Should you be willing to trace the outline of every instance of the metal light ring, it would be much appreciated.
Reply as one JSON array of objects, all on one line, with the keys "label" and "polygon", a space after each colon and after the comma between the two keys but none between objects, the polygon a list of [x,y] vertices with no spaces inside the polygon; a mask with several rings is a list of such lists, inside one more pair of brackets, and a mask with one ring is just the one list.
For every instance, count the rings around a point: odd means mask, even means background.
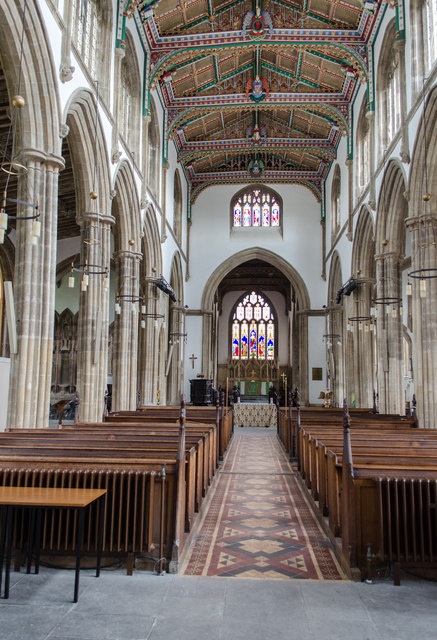
[{"label": "metal light ring", "polygon": [[[28,170],[27,167],[19,163],[10,161],[12,162],[3,162],[0,168],[4,172],[10,175],[17,176],[23,171],[27,173]],[[14,169],[16,170],[12,170],[12,167],[16,168]],[[4,167],[6,167],[11,167],[8,169]]]},{"label": "metal light ring", "polygon": [[133,295],[127,294],[123,294],[121,295],[117,295],[116,298],[116,302],[124,302],[122,301],[135,303],[136,302],[142,302],[143,298],[140,296]]},{"label": "metal light ring", "polygon": [[84,264],[78,264],[73,266],[72,269],[73,271],[81,273],[86,273],[89,275],[102,275],[108,273],[108,268],[102,265],[90,264],[82,263]]},{"label": "metal light ring", "polygon": [[348,318],[348,322],[371,322],[373,321],[373,317],[371,316],[354,316],[356,317],[352,317]]},{"label": "metal light ring", "polygon": [[401,304],[402,302],[402,298],[396,297],[379,297],[381,298],[376,298],[373,300],[373,304],[380,305],[388,305]]},{"label": "metal light ring", "polygon": [[30,202],[24,201],[23,200],[4,197],[5,198],[1,198],[6,202],[10,202],[23,205],[28,206],[35,210],[38,210],[38,205],[36,205]]},{"label": "metal light ring", "polygon": [[420,269],[412,271],[408,273],[408,277],[410,277],[414,279],[430,279],[437,278],[437,268],[422,268],[424,269]]},{"label": "metal light ring", "polygon": [[150,318],[157,319],[166,317],[164,315],[164,314],[146,313],[141,313],[141,316],[145,318],[149,317]]},{"label": "metal light ring", "polygon": [[39,216],[40,218],[40,213],[38,213],[32,216],[17,216],[9,215],[8,213],[8,219],[20,221],[23,220],[38,220]]}]

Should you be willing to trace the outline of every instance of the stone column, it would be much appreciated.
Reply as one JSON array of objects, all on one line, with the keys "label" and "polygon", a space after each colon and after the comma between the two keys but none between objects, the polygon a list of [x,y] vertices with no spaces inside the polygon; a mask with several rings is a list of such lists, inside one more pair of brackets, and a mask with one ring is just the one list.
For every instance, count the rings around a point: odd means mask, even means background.
[{"label": "stone column", "polygon": [[163,243],[167,240],[166,225],[166,199],[167,177],[167,173],[170,166],[168,160],[164,160],[162,167],[162,181],[161,204],[161,242]]},{"label": "stone column", "polygon": [[[409,278],[412,284],[413,354],[414,387],[417,401],[417,410],[420,426],[426,428],[437,428],[437,398],[436,394],[437,384],[437,277],[425,279],[426,295],[421,298],[419,280],[414,278]],[[437,253],[435,244],[437,236],[437,213],[432,213],[407,219],[406,224],[411,234],[412,262],[411,271],[416,271],[423,268],[433,270],[424,273],[435,276],[437,272]]]},{"label": "stone column", "polygon": [[375,110],[370,110],[366,112],[366,116],[368,123],[368,135],[369,145],[368,149],[369,151],[368,155],[369,167],[369,205],[374,211],[376,208],[376,196],[375,173]]},{"label": "stone column", "polygon": [[353,158],[349,155],[345,163],[348,169],[348,218],[347,233],[346,235],[349,241],[352,241],[353,237]]},{"label": "stone column", "polygon": [[400,68],[399,70],[400,84],[400,100],[401,132],[402,138],[400,154],[402,162],[406,163],[410,162],[408,125],[407,116],[407,111],[408,107],[407,100],[406,73],[405,52],[405,39],[395,40],[395,48],[398,52],[398,56]]},{"label": "stone column", "polygon": [[187,234],[186,255],[186,272],[185,281],[188,281],[190,278],[190,248],[191,232],[192,222],[190,219],[187,223]]},{"label": "stone column", "polygon": [[326,224],[324,219],[321,219],[320,223],[322,228],[322,272],[321,276],[324,281],[326,281]]},{"label": "stone column", "polygon": [[297,325],[295,346],[297,342],[296,354],[293,358],[293,386],[297,386],[300,392],[302,405],[307,405],[309,401],[309,375],[308,352],[308,317],[311,311],[303,309],[297,312],[296,316]]},{"label": "stone column", "polygon": [[125,55],[125,49],[118,47],[115,49],[114,68],[114,77],[113,108],[113,112],[114,122],[112,130],[111,151],[111,155],[112,163],[116,164],[119,160],[121,156],[118,145],[119,131],[119,123],[121,104],[121,63]]},{"label": "stone column", "polygon": [[60,78],[63,83],[70,81],[76,68],[71,65],[71,40],[73,16],[72,14],[73,10],[73,2],[65,2],[64,7],[64,26],[62,34],[61,55],[61,62],[59,72]]},{"label": "stone column", "polygon": [[[90,275],[88,289],[80,292],[78,327],[77,382],[80,402],[79,409],[79,421],[96,421],[101,420],[104,406],[104,396],[107,385],[108,356],[109,316],[109,291],[103,291],[103,285],[104,275]],[[85,212],[79,217],[78,222],[81,228],[81,264],[87,263],[109,268],[110,260],[111,228],[116,219],[109,215],[99,215],[93,212]],[[80,286],[81,278],[76,275],[76,286]]]},{"label": "stone column", "polygon": [[[63,168],[63,161],[61,157],[49,156],[35,150],[24,150],[19,159],[27,168],[27,173],[19,180],[18,199],[26,202],[39,203],[41,234],[36,245],[31,244],[30,236],[33,220],[18,221],[16,225],[16,244],[14,282],[14,300],[18,346],[17,354],[11,354],[11,367],[7,427],[41,428],[48,426],[53,348],[57,233],[57,202],[59,170]],[[31,215],[33,211],[22,205],[17,205],[17,214],[22,216]]]},{"label": "stone column", "polygon": [[355,323],[355,332],[354,336],[357,342],[356,352],[359,354],[357,359],[359,363],[358,370],[357,384],[355,386],[357,394],[357,407],[372,407],[373,403],[373,391],[376,386],[376,382],[373,377],[374,372],[373,353],[374,352],[373,345],[375,338],[375,334],[370,330],[370,311],[374,281],[369,279],[362,278],[358,279],[360,300],[357,306],[357,314],[364,318],[369,318],[361,322]]},{"label": "stone column", "polygon": [[[154,386],[157,376],[157,363],[155,355],[158,349],[157,340],[157,332],[158,320],[149,315],[144,318],[145,326],[140,332],[139,340],[140,346],[139,373],[139,385],[141,396],[142,404],[150,405],[156,403],[156,389]],[[153,314],[157,312],[156,299],[156,286],[151,282],[147,282],[143,288],[144,299],[147,314]]]},{"label": "stone column", "polygon": [[[379,411],[385,413],[404,413],[403,384],[403,361],[402,320],[400,312],[400,304],[377,304],[377,347]],[[375,256],[376,264],[377,299],[389,297],[396,299],[401,297],[400,284],[400,256],[394,253],[386,253]],[[391,311],[395,310],[395,316]]]},{"label": "stone column", "polygon": [[142,165],[142,172],[141,195],[141,207],[142,209],[146,208],[148,200],[147,195],[147,181],[149,173],[149,152],[148,148],[149,144],[149,127],[151,120],[150,114],[143,117],[143,124],[144,122],[143,131],[144,138],[143,143],[143,151],[142,156],[143,160]]},{"label": "stone column", "polygon": [[140,304],[123,298],[123,296],[139,297],[139,266],[141,255],[130,251],[120,251],[114,255],[118,272],[117,283],[117,293],[120,297],[121,313],[115,315],[113,354],[113,398],[112,402],[113,410],[136,410],[137,386],[138,352],[138,335]]},{"label": "stone column", "polygon": [[212,339],[213,317],[213,311],[209,312],[204,311],[203,315],[202,360],[202,367],[201,371],[207,379],[212,379],[213,375],[213,350]]}]

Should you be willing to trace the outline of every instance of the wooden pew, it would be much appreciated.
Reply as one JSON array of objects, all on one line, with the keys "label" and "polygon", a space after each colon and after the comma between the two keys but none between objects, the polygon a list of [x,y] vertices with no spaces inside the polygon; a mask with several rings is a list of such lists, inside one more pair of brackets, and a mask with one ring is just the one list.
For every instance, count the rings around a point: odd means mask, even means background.
[{"label": "wooden pew", "polygon": [[400,565],[417,566],[437,570],[437,433],[405,426],[405,420],[395,426],[391,417],[383,417],[379,424],[353,418],[345,411],[342,425],[332,423],[327,425],[301,424],[301,438],[302,468],[306,483],[323,516],[327,516],[333,538],[341,536],[339,551],[344,567],[352,574],[357,571],[362,576],[370,572],[369,566],[391,563],[397,567],[397,583]]},{"label": "wooden pew", "polygon": [[[128,554],[132,557],[137,553],[148,553],[160,560],[164,555],[176,569],[184,545],[186,521],[193,513],[195,477],[192,471],[196,454],[196,447],[185,441],[185,416],[181,421],[177,437],[150,437],[145,434],[109,434],[81,433],[70,430],[35,430],[32,434],[11,432],[0,435],[0,483],[24,486],[91,486],[108,489],[108,497],[105,524],[104,549],[106,553]],[[43,549],[53,551],[70,550],[72,524],[58,514],[54,520],[47,519],[44,524]],[[87,524],[88,549],[94,544],[95,514]],[[21,529],[17,528],[18,543]]]}]

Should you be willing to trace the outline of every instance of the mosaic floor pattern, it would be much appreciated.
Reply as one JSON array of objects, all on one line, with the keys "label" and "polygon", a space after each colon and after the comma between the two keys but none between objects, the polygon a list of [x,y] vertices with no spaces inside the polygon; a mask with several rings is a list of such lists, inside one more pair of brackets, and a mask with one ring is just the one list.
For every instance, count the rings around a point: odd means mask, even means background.
[{"label": "mosaic floor pattern", "polygon": [[346,579],[332,551],[331,543],[324,533],[303,494],[294,473],[276,437],[267,430],[255,436],[247,434],[235,435],[215,487],[213,496],[201,521],[183,570],[183,575],[276,579],[342,580]]}]

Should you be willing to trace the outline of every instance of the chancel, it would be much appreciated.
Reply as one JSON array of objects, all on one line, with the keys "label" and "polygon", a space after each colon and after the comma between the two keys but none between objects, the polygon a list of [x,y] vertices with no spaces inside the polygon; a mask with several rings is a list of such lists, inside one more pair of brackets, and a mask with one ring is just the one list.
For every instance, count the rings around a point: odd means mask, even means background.
[{"label": "chancel", "polygon": [[376,582],[383,574],[395,583],[437,576],[437,394],[437,4],[431,0],[339,0],[1,0],[0,23],[0,486],[105,489],[105,516],[92,506],[81,525],[65,512],[31,512],[0,503],[0,574],[8,571],[8,603],[25,596],[34,558],[52,567],[102,553],[102,566],[117,564],[118,577],[142,571],[176,576],[262,579],[266,581],[334,581],[346,588],[349,579]]}]

